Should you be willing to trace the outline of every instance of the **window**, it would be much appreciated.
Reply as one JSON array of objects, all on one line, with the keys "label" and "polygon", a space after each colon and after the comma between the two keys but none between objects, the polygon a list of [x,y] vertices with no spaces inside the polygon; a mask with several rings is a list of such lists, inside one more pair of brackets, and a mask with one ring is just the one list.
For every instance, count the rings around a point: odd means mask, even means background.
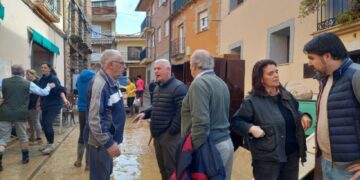
[{"label": "window", "polygon": [[229,8],[231,12],[233,9],[234,9],[244,1],[242,0],[230,0],[230,7]]},{"label": "window", "polygon": [[169,34],[169,32],[170,26],[169,21],[168,19],[165,23],[165,36],[166,38]]},{"label": "window", "polygon": [[142,50],[142,47],[137,47],[129,46],[127,51],[128,60],[140,60],[140,54]]},{"label": "window", "polygon": [[179,53],[184,53],[185,49],[185,42],[184,31],[184,27],[185,26],[181,25],[179,27]]},{"label": "window", "polygon": [[93,29],[92,34],[92,38],[101,38],[101,33],[100,35],[101,31],[101,26],[97,25],[92,25],[92,31]]},{"label": "window", "polygon": [[241,53],[242,49],[241,46],[237,46],[239,47],[236,47],[232,49],[231,50],[231,54],[236,54],[240,55],[240,59],[241,57]]},{"label": "window", "polygon": [[161,42],[161,28],[158,28],[158,42]]},{"label": "window", "polygon": [[278,63],[279,64],[283,64],[290,63],[292,60],[293,55],[294,37],[294,19],[287,21],[269,29],[268,32],[268,48],[267,50],[268,58],[272,59]]},{"label": "window", "polygon": [[200,32],[206,30],[208,27],[208,10],[206,10],[202,12],[199,14],[199,22]]}]

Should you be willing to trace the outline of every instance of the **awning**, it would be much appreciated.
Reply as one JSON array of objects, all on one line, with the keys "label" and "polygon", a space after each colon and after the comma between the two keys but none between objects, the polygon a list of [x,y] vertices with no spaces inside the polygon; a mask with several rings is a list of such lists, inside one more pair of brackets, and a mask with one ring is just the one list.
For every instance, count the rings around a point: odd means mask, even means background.
[{"label": "awning", "polygon": [[4,6],[0,3],[0,19],[2,19],[3,21],[5,14],[5,10]]},{"label": "awning", "polygon": [[58,47],[49,40],[33,29],[32,28],[32,32],[33,40],[45,48],[54,53],[58,55],[60,55],[60,52]]}]

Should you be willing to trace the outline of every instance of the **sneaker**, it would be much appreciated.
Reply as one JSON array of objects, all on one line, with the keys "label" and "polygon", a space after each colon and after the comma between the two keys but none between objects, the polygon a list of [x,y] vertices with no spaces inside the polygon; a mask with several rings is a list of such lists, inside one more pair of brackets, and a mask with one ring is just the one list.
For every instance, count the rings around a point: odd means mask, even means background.
[{"label": "sneaker", "polygon": [[49,155],[54,151],[55,147],[53,144],[48,144],[50,145],[41,152],[45,155]]},{"label": "sneaker", "polygon": [[42,146],[39,148],[39,151],[43,151],[50,146],[52,145],[50,144],[46,144]]}]

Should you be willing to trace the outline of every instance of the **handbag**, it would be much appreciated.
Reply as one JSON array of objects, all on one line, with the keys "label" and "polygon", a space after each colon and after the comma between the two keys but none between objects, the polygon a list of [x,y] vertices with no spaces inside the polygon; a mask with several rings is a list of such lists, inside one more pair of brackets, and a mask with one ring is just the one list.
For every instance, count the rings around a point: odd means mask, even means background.
[{"label": "handbag", "polygon": [[134,103],[133,101],[133,106],[138,107],[140,107],[141,103],[140,98],[135,98]]}]

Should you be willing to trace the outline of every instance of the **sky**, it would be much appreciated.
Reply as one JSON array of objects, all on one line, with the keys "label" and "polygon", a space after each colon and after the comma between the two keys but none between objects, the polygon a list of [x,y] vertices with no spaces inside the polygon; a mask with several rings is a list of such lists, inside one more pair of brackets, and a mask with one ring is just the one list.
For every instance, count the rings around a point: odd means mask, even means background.
[{"label": "sky", "polygon": [[140,26],[144,19],[147,13],[143,12],[135,12],[135,9],[137,5],[140,0],[118,0],[116,1],[117,9],[116,30],[117,34],[139,34],[140,30]]}]

